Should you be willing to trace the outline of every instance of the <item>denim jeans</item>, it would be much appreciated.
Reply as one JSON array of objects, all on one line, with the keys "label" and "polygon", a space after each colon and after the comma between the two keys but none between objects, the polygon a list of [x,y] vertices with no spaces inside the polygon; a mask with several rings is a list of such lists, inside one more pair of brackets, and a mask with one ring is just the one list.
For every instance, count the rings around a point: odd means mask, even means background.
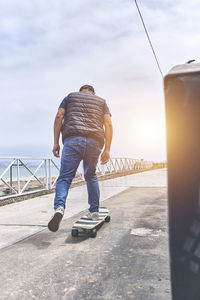
[{"label": "denim jeans", "polygon": [[65,208],[66,199],[68,194],[69,187],[70,187],[72,180],[75,176],[76,172],[81,160],[83,160],[84,175],[87,185],[88,196],[89,210],[91,212],[97,212],[99,207],[99,202],[100,194],[97,176],[96,175],[96,168],[101,149],[98,141],[94,139],[86,137],[78,136],[72,136],[65,139],[61,157],[61,164],[60,173],[56,183],[56,190],[54,202],[54,209],[60,206]]}]

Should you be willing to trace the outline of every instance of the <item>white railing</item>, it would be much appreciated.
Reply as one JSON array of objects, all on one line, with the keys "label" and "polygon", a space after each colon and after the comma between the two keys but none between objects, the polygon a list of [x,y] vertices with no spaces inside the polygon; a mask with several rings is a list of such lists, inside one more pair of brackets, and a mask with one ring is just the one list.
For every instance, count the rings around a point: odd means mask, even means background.
[{"label": "white railing", "polygon": [[[57,178],[58,178],[60,169],[59,165],[51,158],[23,157],[0,157],[0,200],[44,191],[50,191],[55,188]],[[137,159],[123,158],[111,158],[109,162],[105,166],[98,163],[97,168],[97,176],[100,177],[106,176],[110,174],[125,173],[130,171],[137,170],[151,169],[154,163],[146,161]],[[73,181],[74,182],[79,182],[84,181],[82,172],[78,171]]]}]

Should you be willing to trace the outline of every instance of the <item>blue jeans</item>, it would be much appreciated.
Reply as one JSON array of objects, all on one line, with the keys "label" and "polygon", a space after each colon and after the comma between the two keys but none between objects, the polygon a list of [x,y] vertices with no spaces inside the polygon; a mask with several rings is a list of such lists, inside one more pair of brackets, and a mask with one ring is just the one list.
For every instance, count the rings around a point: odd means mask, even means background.
[{"label": "blue jeans", "polygon": [[99,202],[100,194],[97,176],[96,175],[96,168],[101,149],[98,141],[94,139],[86,137],[78,136],[72,136],[64,139],[64,146],[62,152],[60,173],[56,183],[56,190],[54,202],[54,209],[61,207],[65,208],[66,199],[68,194],[69,187],[70,187],[72,180],[75,176],[76,172],[81,160],[83,160],[84,173],[84,177],[86,181],[87,185],[88,196],[89,210],[91,212],[97,212],[99,207]]}]

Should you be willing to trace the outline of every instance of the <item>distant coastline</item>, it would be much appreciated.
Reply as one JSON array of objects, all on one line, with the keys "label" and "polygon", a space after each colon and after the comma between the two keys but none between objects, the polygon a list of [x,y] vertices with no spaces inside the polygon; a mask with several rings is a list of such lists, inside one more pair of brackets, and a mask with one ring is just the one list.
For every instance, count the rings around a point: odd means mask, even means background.
[{"label": "distant coastline", "polygon": [[[12,167],[12,172],[10,167],[3,177],[4,180],[9,181],[11,176],[11,171],[12,173],[12,181],[17,180],[17,167],[16,165]],[[28,168],[30,168],[31,171],[34,172],[42,160],[28,160],[22,159],[23,163],[25,163]],[[27,180],[32,176],[30,172],[23,166],[20,166],[19,168],[20,180]],[[0,176],[4,171],[7,167],[8,167],[12,160],[4,159],[6,160],[0,160]],[[46,177],[45,176],[45,165],[43,164],[38,171],[37,171],[35,175],[40,178]],[[51,175],[52,177],[56,177],[58,175],[59,171],[52,163],[51,166]],[[78,172],[81,173],[82,171],[82,166],[80,163],[80,166],[78,168]],[[60,169],[60,160],[56,162],[56,164]],[[4,184],[3,183],[0,179],[0,184]]]},{"label": "distant coastline", "polygon": [[[27,171],[25,167],[21,166],[19,169],[20,177],[21,180],[27,180],[31,177],[31,173]],[[40,166],[42,167],[36,172],[36,176],[39,177],[45,177],[45,168],[44,166]],[[12,178],[13,180],[17,180],[17,167],[13,167],[12,170]],[[9,169],[3,177],[4,180],[10,180],[10,171]],[[51,172],[52,176],[57,176],[57,175],[59,172],[56,168],[52,168]],[[4,166],[0,166],[0,176],[2,173],[8,165]],[[32,167],[28,166],[31,170],[33,172],[34,172],[37,166]],[[0,179],[0,184],[3,183]]]}]

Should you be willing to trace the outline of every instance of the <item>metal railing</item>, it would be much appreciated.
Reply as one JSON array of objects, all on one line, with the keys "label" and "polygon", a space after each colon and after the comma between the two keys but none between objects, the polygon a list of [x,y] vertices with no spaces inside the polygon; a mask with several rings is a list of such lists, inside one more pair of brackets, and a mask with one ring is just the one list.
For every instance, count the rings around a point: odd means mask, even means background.
[{"label": "metal railing", "polygon": [[[58,178],[60,169],[59,165],[51,158],[25,157],[0,157],[0,200],[44,191],[50,191],[55,188],[57,178]],[[97,168],[97,176],[102,177],[111,174],[127,173],[131,171],[138,170],[151,169],[154,163],[142,160],[126,158],[111,158],[109,162],[105,166],[98,163]],[[84,181],[82,172],[78,171],[77,172],[73,182],[80,182]]]}]

